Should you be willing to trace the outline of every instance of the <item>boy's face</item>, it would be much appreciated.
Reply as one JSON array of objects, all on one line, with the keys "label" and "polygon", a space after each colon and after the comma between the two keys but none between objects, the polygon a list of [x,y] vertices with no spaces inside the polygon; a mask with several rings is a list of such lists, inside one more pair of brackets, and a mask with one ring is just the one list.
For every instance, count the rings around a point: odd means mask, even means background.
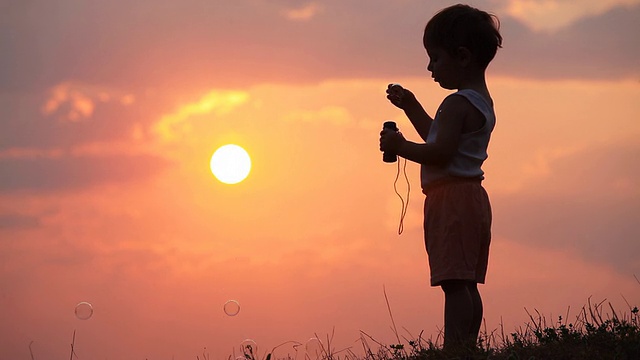
[{"label": "boy's face", "polygon": [[441,48],[437,47],[429,47],[426,49],[429,58],[429,62],[427,68],[431,73],[432,78],[439,83],[441,87],[451,90],[459,88],[460,79],[459,77],[461,68],[457,58],[451,56],[448,52]]}]

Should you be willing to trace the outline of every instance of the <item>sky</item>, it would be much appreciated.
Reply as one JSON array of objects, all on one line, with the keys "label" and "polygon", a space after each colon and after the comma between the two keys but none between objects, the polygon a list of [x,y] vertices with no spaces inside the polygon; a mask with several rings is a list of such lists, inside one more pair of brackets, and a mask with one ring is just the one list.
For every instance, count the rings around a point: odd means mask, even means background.
[{"label": "sky", "polygon": [[[409,202],[402,235],[397,234],[402,205],[393,187],[398,165],[383,163],[377,144],[383,121],[394,120],[409,140],[419,140],[401,111],[387,102],[384,90],[394,81],[413,91],[431,115],[448,92],[438,87],[425,69],[428,60],[421,41],[424,25],[436,11],[456,2],[407,0],[327,1],[260,0],[104,1],[99,0],[1,1],[0,9],[0,245],[0,359],[57,359],[69,355],[72,341],[78,359],[153,359],[236,358],[245,339],[254,341],[260,354],[305,358],[305,346],[313,337],[345,357],[375,343],[396,343],[393,322],[401,338],[437,339],[443,324],[443,291],[429,285],[429,272],[422,234],[422,201],[418,164],[407,163]],[[551,323],[560,316],[572,322],[589,302],[622,312],[640,304],[640,230],[640,165],[640,63],[640,0],[480,0],[469,3],[499,16],[504,43],[486,74],[498,117],[484,169],[495,218],[487,282],[479,287],[485,303],[485,332],[514,332],[537,310]],[[231,143],[242,146],[252,158],[251,174],[239,184],[222,184],[211,174],[208,163],[216,148]],[[88,321],[75,317],[74,306],[83,301],[91,303],[94,313]],[[240,303],[240,313],[231,317],[222,310],[229,299]],[[402,177],[398,183],[402,195],[408,188]]]}]

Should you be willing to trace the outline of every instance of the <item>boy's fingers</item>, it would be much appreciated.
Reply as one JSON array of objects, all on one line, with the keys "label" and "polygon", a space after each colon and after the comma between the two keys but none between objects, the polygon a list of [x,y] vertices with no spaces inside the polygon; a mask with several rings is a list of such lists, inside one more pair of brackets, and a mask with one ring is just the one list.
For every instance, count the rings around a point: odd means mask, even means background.
[{"label": "boy's fingers", "polygon": [[389,92],[398,93],[402,93],[404,89],[400,84],[389,84],[388,90]]},{"label": "boy's fingers", "polygon": [[404,95],[404,89],[400,86],[396,84],[392,84],[393,86],[388,89],[387,92],[389,100],[393,101],[400,102]]},{"label": "boy's fingers", "polygon": [[402,92],[403,88],[400,84],[394,83],[390,83],[389,85],[388,83],[387,91],[386,89],[387,94],[395,93],[397,94]]},{"label": "boy's fingers", "polygon": [[381,151],[384,151],[386,149],[387,145],[387,139],[383,138],[381,138],[380,141],[379,146]]}]

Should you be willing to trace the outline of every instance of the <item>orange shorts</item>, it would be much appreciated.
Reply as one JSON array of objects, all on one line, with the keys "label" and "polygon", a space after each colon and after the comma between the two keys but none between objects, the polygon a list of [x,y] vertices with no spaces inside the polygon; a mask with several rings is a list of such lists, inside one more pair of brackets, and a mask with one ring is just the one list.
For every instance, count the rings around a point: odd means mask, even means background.
[{"label": "orange shorts", "polygon": [[479,180],[445,182],[428,190],[424,208],[424,236],[431,274],[431,286],[439,286],[443,280],[450,280],[455,279],[472,281],[484,284],[487,271],[491,233],[492,212],[488,196]]}]

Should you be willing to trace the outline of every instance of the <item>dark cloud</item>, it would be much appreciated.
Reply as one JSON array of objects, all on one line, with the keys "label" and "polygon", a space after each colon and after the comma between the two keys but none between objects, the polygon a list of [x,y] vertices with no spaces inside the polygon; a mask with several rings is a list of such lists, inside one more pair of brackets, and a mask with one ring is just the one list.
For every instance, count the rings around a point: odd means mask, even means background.
[{"label": "dark cloud", "polygon": [[[130,137],[132,126],[136,120],[134,113],[117,104],[100,103],[96,104],[96,109],[90,118],[79,121],[67,121],[62,111],[51,115],[44,115],[41,109],[46,100],[45,96],[14,96],[6,95],[0,99],[0,149],[5,149],[19,147],[41,148],[64,147],[95,141],[106,141]],[[63,104],[60,108],[66,108],[69,104]]]},{"label": "dark cloud", "polygon": [[[134,134],[145,139],[154,136],[150,132],[150,126],[161,118],[162,114],[175,110],[177,101],[162,94],[150,96],[135,94],[117,94],[110,88],[91,88],[82,83],[65,84],[38,92],[24,92],[20,91],[0,93],[0,151],[14,148],[45,149],[69,149],[79,145],[94,143],[104,143],[116,141],[131,141]],[[59,101],[51,111],[45,111],[46,105],[55,98],[57,93],[67,97]],[[85,104],[77,105],[73,95],[81,99]],[[130,102],[124,101],[128,96],[130,96]],[[82,106],[86,106],[91,110],[83,109]]]},{"label": "dark cloud", "polygon": [[640,42],[634,40],[640,31],[640,5],[630,7],[618,7],[598,16],[584,18],[569,26],[554,32],[533,32],[514,19],[505,16],[501,21],[504,38],[504,47],[500,52],[493,65],[495,73],[503,73],[517,77],[534,78],[574,78],[603,79],[636,78],[640,77],[640,66],[637,60],[640,56]]},{"label": "dark cloud", "polygon": [[636,188],[640,180],[640,169],[637,165],[640,149],[636,143],[594,146],[588,150],[557,160],[551,164],[549,177],[530,183],[519,195],[497,196],[493,199],[495,218],[495,233],[531,245],[572,251],[591,261],[607,263],[627,275],[636,271],[640,265],[637,255],[640,251],[640,233],[637,228],[640,218],[640,194]]},{"label": "dark cloud", "polygon": [[[450,3],[443,1],[368,1],[366,6],[344,1],[321,1],[322,11],[308,21],[289,21],[282,15],[285,8],[295,7],[292,1],[267,2],[243,0],[228,2],[207,1],[153,2],[135,0],[106,2],[98,1],[41,1],[15,2],[3,9],[0,42],[0,85],[14,89],[42,88],[67,79],[125,87],[171,86],[176,87],[242,86],[265,81],[305,82],[338,77],[398,77],[420,74],[427,61],[421,45],[421,33],[425,23],[438,10]],[[495,73],[531,77],[575,78],[634,77],[640,75],[636,60],[640,54],[640,46],[635,38],[639,30],[640,6],[614,9],[603,15],[585,19],[555,33],[535,33],[507,15],[501,15],[505,45],[492,69]],[[478,7],[490,9],[492,2],[479,2]]]},{"label": "dark cloud", "polygon": [[104,184],[123,184],[133,181],[146,179],[158,173],[169,165],[168,161],[158,157],[149,155],[139,155],[131,156],[114,155],[110,156],[94,156],[26,159],[0,159],[0,193],[31,192],[40,193],[45,192],[77,190]]},{"label": "dark cloud", "polygon": [[37,217],[19,214],[11,213],[6,213],[4,214],[0,214],[0,230],[32,229],[40,226],[40,219]]}]

